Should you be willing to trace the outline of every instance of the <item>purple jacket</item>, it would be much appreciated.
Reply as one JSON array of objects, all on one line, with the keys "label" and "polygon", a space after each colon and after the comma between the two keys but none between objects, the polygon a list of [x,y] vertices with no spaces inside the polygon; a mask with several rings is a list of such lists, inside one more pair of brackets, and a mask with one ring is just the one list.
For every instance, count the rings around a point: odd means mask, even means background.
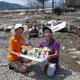
[{"label": "purple jacket", "polygon": [[[49,44],[45,38],[44,38],[40,40],[39,47],[43,47],[41,48],[46,47],[48,47],[50,50],[49,54],[52,54],[56,52],[54,51],[60,51],[60,45],[58,41],[59,40],[54,39],[53,38]],[[59,57],[55,57],[57,58],[52,58],[48,61],[51,63],[58,63],[59,59]]]}]

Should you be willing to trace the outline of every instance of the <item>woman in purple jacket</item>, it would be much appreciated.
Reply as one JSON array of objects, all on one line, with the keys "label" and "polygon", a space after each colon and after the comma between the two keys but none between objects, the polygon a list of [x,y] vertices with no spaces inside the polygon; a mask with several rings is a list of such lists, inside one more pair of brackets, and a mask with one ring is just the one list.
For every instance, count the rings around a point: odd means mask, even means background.
[{"label": "woman in purple jacket", "polygon": [[53,76],[55,71],[56,71],[56,67],[59,62],[59,57],[60,45],[58,41],[59,40],[54,39],[52,35],[52,30],[50,28],[46,27],[44,27],[43,30],[43,35],[44,37],[40,40],[39,47],[43,47],[41,48],[46,47],[48,47],[50,49],[49,54],[48,58],[47,56],[48,59],[40,63],[41,72],[43,73],[45,71],[46,65],[48,65],[47,70],[47,75],[49,76]]}]

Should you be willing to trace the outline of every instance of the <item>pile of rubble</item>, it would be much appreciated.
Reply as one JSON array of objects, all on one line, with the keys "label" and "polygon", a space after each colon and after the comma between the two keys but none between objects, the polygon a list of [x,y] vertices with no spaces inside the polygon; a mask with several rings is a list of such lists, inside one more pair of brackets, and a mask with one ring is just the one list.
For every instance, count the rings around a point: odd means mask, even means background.
[{"label": "pile of rubble", "polygon": [[9,31],[15,26],[13,24],[0,24],[0,31]]},{"label": "pile of rubble", "polygon": [[[80,36],[80,18],[78,17],[75,21],[71,22],[67,21],[56,20],[52,20],[48,21],[50,20],[45,21],[47,20],[37,19],[31,19],[25,18],[25,25],[27,25],[28,29],[31,28],[32,30],[33,26],[35,27],[36,25],[39,33],[41,29],[45,26],[46,26],[52,29],[53,32],[59,31],[66,32],[66,31],[74,34],[78,36]],[[7,25],[9,24],[3,24],[1,25],[0,26],[0,30],[4,30],[5,31],[9,30],[9,31],[15,26],[12,24]],[[74,22],[77,24],[78,21],[79,25],[75,25]]]},{"label": "pile of rubble", "polygon": [[80,36],[80,17],[79,17],[75,20],[74,20],[70,26],[70,33],[74,33],[75,35]]},{"label": "pile of rubble", "polygon": [[72,59],[76,61],[76,63],[80,65],[80,47],[77,49],[72,48],[74,49],[70,49],[66,51],[65,52],[70,54]]},{"label": "pile of rubble", "polygon": [[70,25],[70,31],[69,32],[74,34],[78,36],[80,36],[80,28],[77,27],[73,25]]}]

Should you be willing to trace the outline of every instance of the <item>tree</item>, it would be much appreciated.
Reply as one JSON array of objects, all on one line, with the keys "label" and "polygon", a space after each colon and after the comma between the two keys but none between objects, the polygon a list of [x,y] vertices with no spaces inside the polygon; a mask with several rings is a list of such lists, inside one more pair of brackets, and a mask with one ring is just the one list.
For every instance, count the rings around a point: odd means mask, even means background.
[{"label": "tree", "polygon": [[44,12],[45,1],[46,2],[49,0],[35,0],[38,1],[41,5],[42,3],[43,9]]}]

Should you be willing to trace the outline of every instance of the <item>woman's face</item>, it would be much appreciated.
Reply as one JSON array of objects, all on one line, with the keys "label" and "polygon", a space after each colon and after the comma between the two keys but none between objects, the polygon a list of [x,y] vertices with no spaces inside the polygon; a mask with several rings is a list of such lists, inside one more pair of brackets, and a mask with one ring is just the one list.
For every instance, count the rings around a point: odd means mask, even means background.
[{"label": "woman's face", "polygon": [[16,35],[21,36],[22,35],[24,30],[21,28],[19,28],[15,30]]},{"label": "woman's face", "polygon": [[47,29],[46,29],[43,34],[44,34],[44,37],[48,40],[50,40],[52,37],[52,33]]}]

